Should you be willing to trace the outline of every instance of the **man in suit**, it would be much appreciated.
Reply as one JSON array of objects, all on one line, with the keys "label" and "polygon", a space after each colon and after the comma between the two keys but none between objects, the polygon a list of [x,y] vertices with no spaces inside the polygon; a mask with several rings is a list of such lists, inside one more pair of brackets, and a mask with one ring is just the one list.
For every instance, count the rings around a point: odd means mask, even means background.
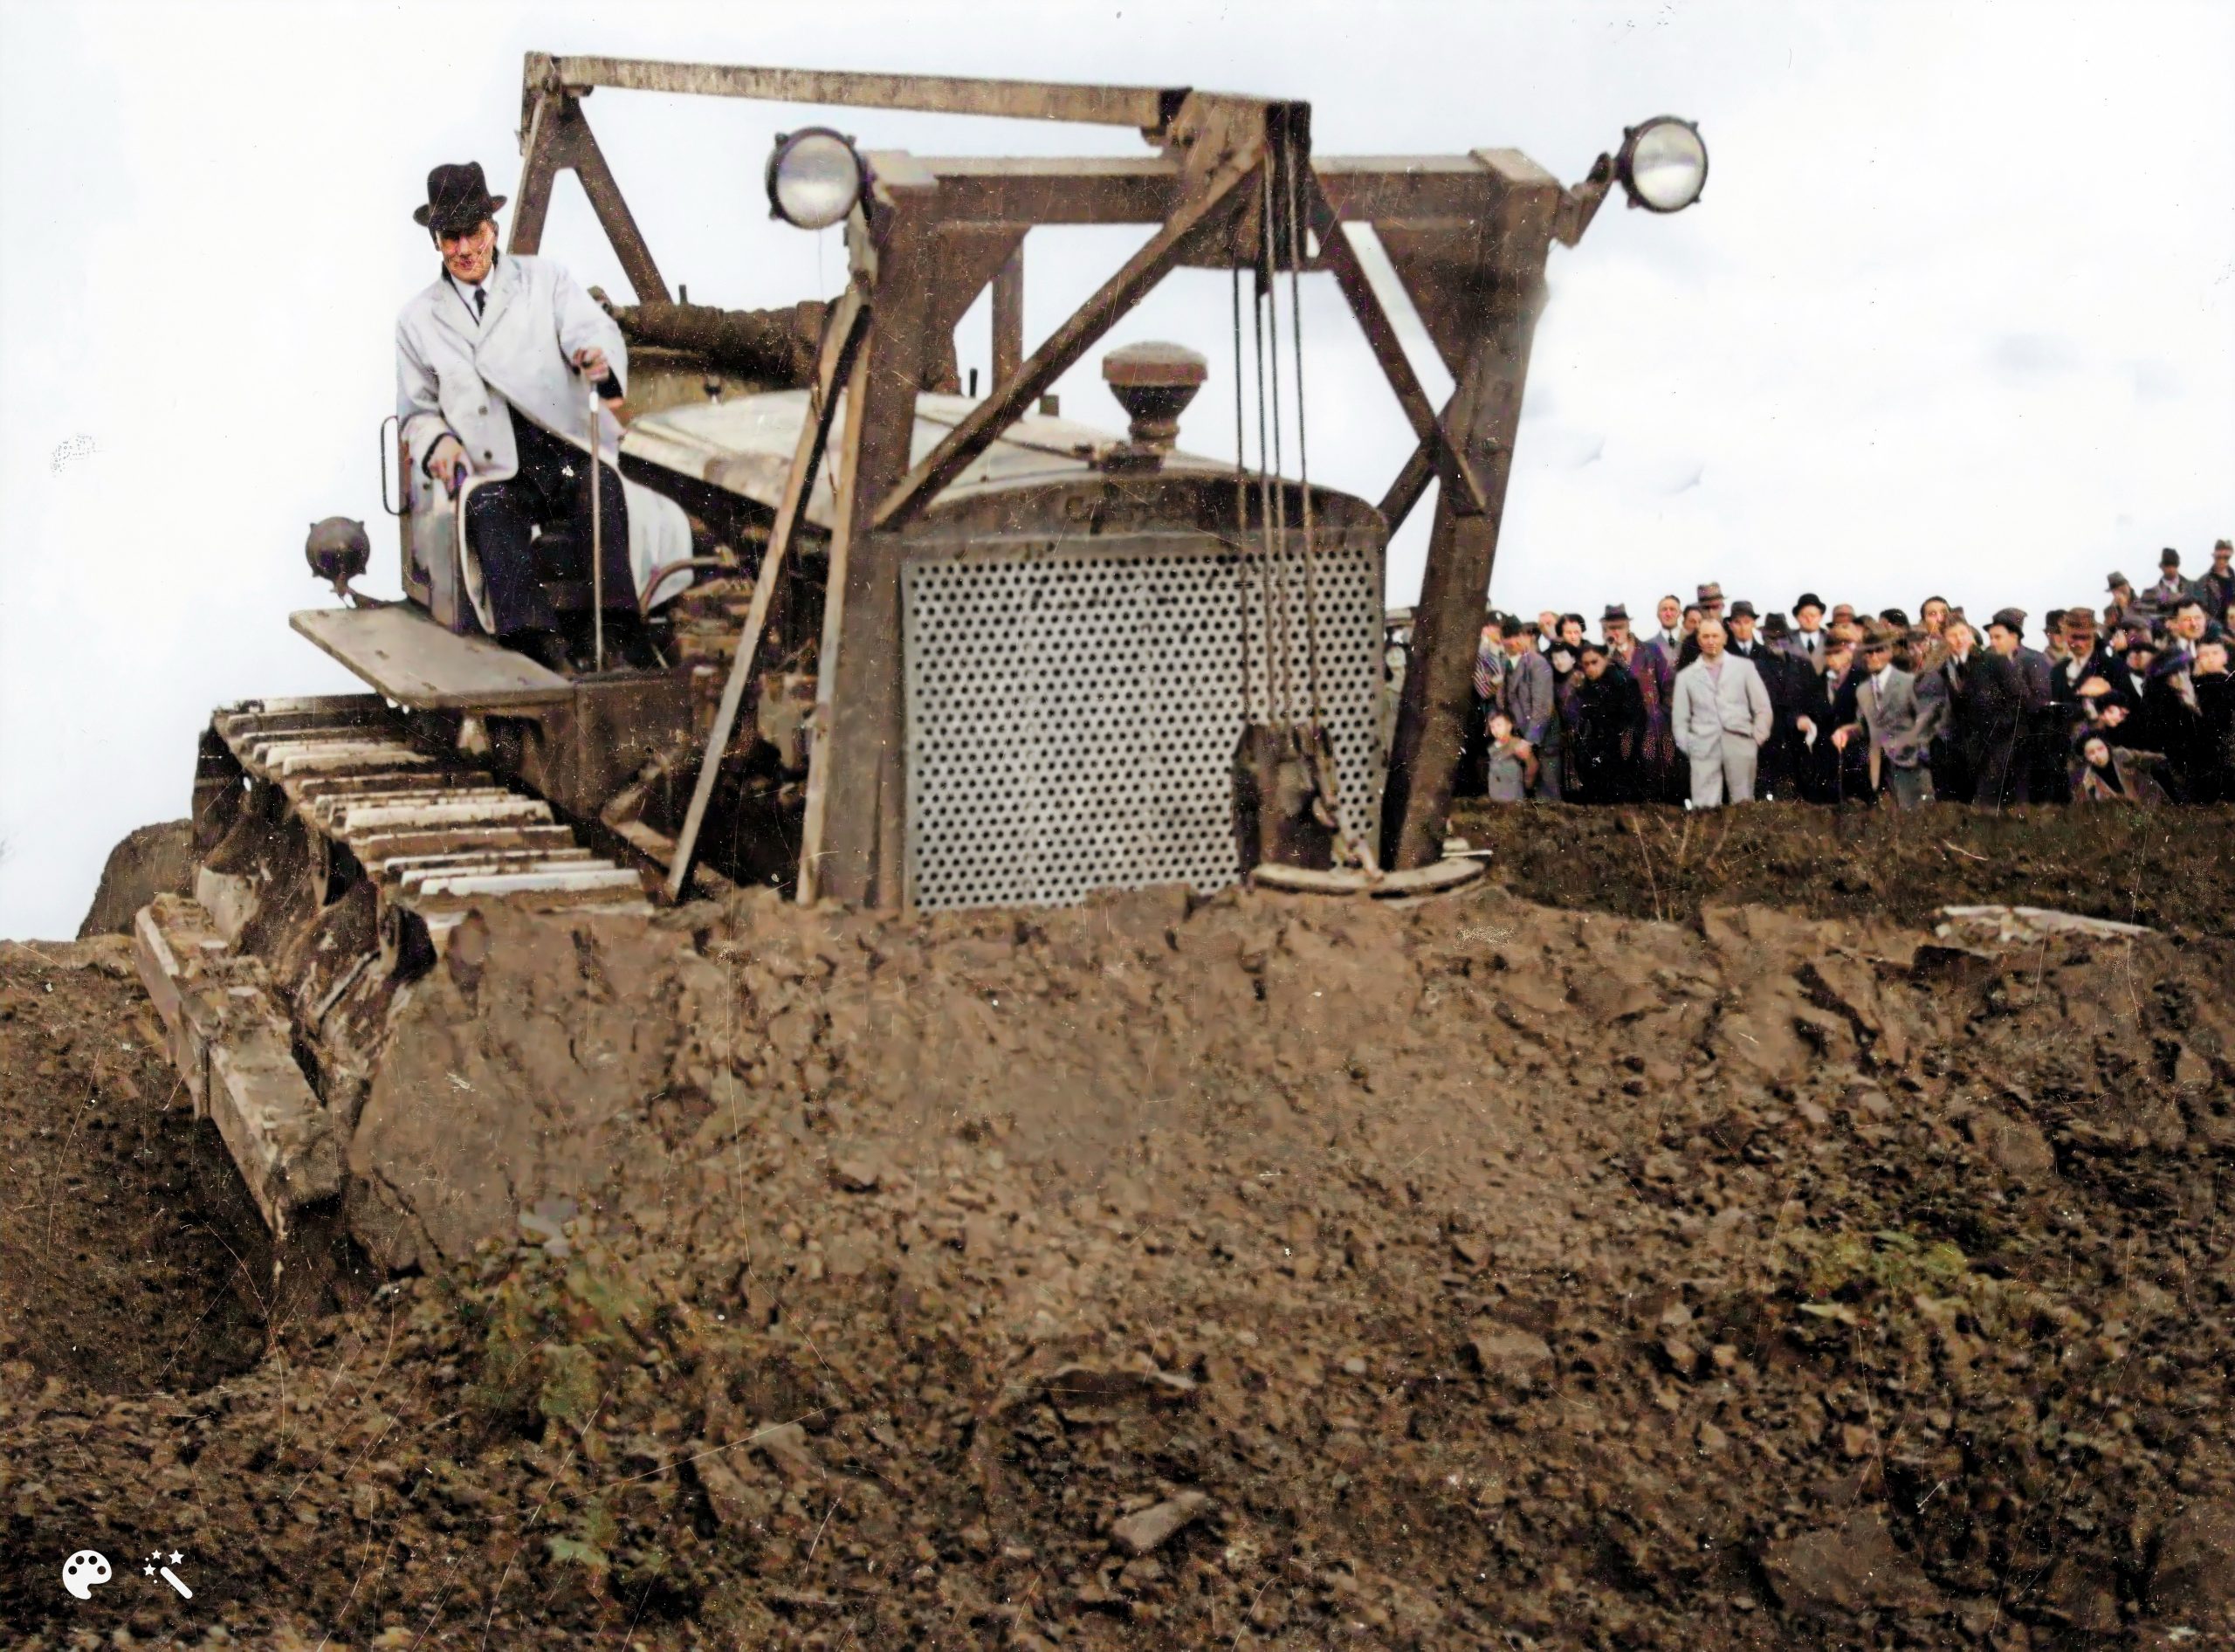
[{"label": "man in suit", "polygon": [[2150,623],[2150,616],[2137,608],[2137,600],[2133,586],[2122,573],[2115,570],[2108,575],[2102,629],[2107,635],[2115,636],[2132,623],[2139,623],[2147,627]]},{"label": "man in suit", "polygon": [[2211,568],[2195,582],[2201,588],[2209,617],[2216,623],[2225,624],[2230,607],[2235,607],[2235,543],[2223,537],[2214,545]]},{"label": "man in suit", "polygon": [[1790,650],[1804,660],[1812,673],[1821,671],[1828,637],[1822,628],[1826,609],[1821,598],[1812,592],[1804,592],[1792,605],[1791,613],[1796,627],[1789,644]]},{"label": "man in suit", "polygon": [[[1724,616],[1724,595],[1718,582],[1706,582],[1697,586],[1697,601],[1694,606],[1700,616],[1700,621],[1690,626],[1680,649],[1675,668],[1680,671],[1699,657],[1700,649],[1697,625],[1711,618],[1722,624]],[[1726,647],[1730,640],[1730,632],[1726,625],[1725,631]]]},{"label": "man in suit", "polygon": [[1919,674],[1939,666],[1947,657],[1945,630],[1952,616],[1951,606],[1943,596],[1934,595],[1924,600],[1920,608],[1918,634],[1911,644],[1912,671]]},{"label": "man in suit", "polygon": [[1676,741],[1690,761],[1692,805],[1697,809],[1752,801],[1758,749],[1773,730],[1773,710],[1757,670],[1750,660],[1725,654],[1727,635],[1721,621],[1703,617],[1696,635],[1701,656],[1676,675],[1672,718]]},{"label": "man in suit", "polygon": [[2183,602],[2201,597],[2203,594],[2193,582],[2184,578],[2180,572],[2181,558],[2178,550],[2169,547],[2163,550],[2159,560],[2160,579],[2142,594],[2141,601],[2157,614],[2170,617]]},{"label": "man in suit", "polygon": [[1650,644],[1640,644],[1633,633],[1626,608],[1619,603],[1606,606],[1602,616],[1602,628],[1611,658],[1628,673],[1638,685],[1646,722],[1637,754],[1635,795],[1639,801],[1661,802],[1668,789],[1676,756],[1670,720],[1674,672],[1671,659]]},{"label": "man in suit", "polygon": [[413,213],[441,254],[440,273],[400,312],[395,336],[401,436],[425,475],[455,496],[469,476],[489,478],[465,503],[468,547],[478,563],[478,610],[499,640],[564,671],[570,662],[543,582],[542,561],[562,544],[576,551],[587,568],[591,535],[587,469],[596,450],[603,595],[612,625],[628,634],[638,608],[629,551],[628,506],[617,470],[614,430],[593,429],[587,386],[595,386],[609,410],[624,395],[628,354],[617,324],[555,262],[499,252],[494,215],[505,198],[489,195],[479,164],[438,165],[428,176],[429,202]]},{"label": "man in suit", "polygon": [[1987,648],[1977,648],[1968,626],[1951,635],[1951,644],[1963,650],[1951,657],[1960,670],[1960,685],[1956,695],[1956,719],[1965,733],[1975,804],[1992,809],[2031,801],[2026,757],[2027,688],[2015,659],[2022,630],[2022,616],[2001,609],[1989,626]]},{"label": "man in suit", "polygon": [[1990,650],[2010,660],[2016,674],[2020,706],[2017,744],[2013,751],[2011,802],[2065,802],[2067,786],[2068,746],[2060,740],[2050,747],[2053,667],[2046,655],[2023,642],[2025,611],[2008,607],[1995,612],[1987,628]]},{"label": "man in suit", "polygon": [[1516,616],[1509,616],[1500,628],[1507,664],[1501,687],[1502,706],[1512,724],[1515,734],[1530,747],[1538,762],[1534,796],[1557,801],[1562,796],[1562,740],[1552,666],[1534,646],[1530,630]]},{"label": "man in suit", "polygon": [[[1797,650],[1784,614],[1773,613],[1763,620],[1759,646],[1749,655],[1762,676],[1775,716],[1771,735],[1760,752],[1757,793],[1766,801],[1791,801],[1800,795],[1803,745],[1797,726],[1815,672],[1804,654]],[[1733,626],[1737,624],[1737,609],[1733,607]]]},{"label": "man in suit", "polygon": [[1656,609],[1657,631],[1641,641],[1640,646],[1657,654],[1664,664],[1672,682],[1685,638],[1681,624],[1684,605],[1673,593],[1661,598]]},{"label": "man in suit", "polygon": [[1804,743],[1800,761],[1800,793],[1805,801],[1835,805],[1850,792],[1844,769],[1848,754],[1829,739],[1833,731],[1855,721],[1857,675],[1852,646],[1840,636],[1827,636],[1824,668],[1809,678],[1794,722]]},{"label": "man in suit", "polygon": [[2052,673],[2048,719],[2060,751],[2069,754],[2072,742],[2093,719],[2096,704],[2109,693],[2112,659],[2098,632],[2094,610],[2085,607],[2064,609],[2061,619],[2063,651]]},{"label": "man in suit", "polygon": [[2205,801],[2214,788],[2208,780],[2214,768],[2202,697],[2197,692],[2197,664],[2204,649],[2205,620],[2199,598],[2184,596],[2172,610],[2165,642],[2149,673],[2144,693],[2144,721],[2149,731],[2152,747],[2163,754],[2177,797],[2183,802]]},{"label": "man in suit", "polygon": [[1864,645],[1864,671],[1857,685],[1857,721],[1834,730],[1832,739],[1841,752],[1858,733],[1867,738],[1868,780],[1874,792],[1891,797],[1894,808],[1907,809],[1932,801],[1931,773],[1925,761],[1931,730],[1915,691],[1915,678],[1893,664],[1895,633],[1888,627],[1867,634]]},{"label": "man in suit", "polygon": [[1939,659],[1919,675],[1936,678],[1929,698],[1942,708],[1929,755],[1936,801],[1972,802],[1977,788],[1974,758],[1977,747],[1972,723],[1977,707],[1969,683],[1980,653],[1975,634],[1965,620],[1949,617],[1938,638]]},{"label": "man in suit", "polygon": [[1488,611],[1478,635],[1478,649],[1471,681],[1473,694],[1468,734],[1454,788],[1454,795],[1471,797],[1482,795],[1489,740],[1487,724],[1490,715],[1497,710],[1500,699],[1499,688],[1505,664],[1499,615]]}]

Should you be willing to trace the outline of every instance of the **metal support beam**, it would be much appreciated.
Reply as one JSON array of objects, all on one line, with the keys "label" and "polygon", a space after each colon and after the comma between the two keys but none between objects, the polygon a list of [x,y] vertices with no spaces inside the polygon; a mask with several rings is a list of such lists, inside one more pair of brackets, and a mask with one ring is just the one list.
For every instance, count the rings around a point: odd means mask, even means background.
[{"label": "metal support beam", "polygon": [[1310,182],[1310,209],[1324,257],[1416,437],[1457,479],[1461,509],[1477,514],[1485,508],[1486,492],[1479,475],[1442,428],[1348,234],[1315,180]]},{"label": "metal support beam", "polygon": [[1224,225],[1221,210],[1233,207],[1241,184],[1254,175],[1264,152],[1260,145],[1246,148],[1213,173],[1194,198],[1173,214],[1129,261],[1068,319],[1018,370],[968,414],[877,506],[873,524],[880,532],[901,527],[1006,429],[1049,384],[1076,362],[1118,319],[1180,262],[1200,231]]},{"label": "metal support beam", "polygon": [[523,134],[523,166],[506,251],[518,255],[533,255],[539,250],[557,173],[573,169],[633,288],[637,302],[670,302],[670,293],[575,97],[554,92],[533,99]]},{"label": "metal support beam", "polygon": [[1418,443],[1381,500],[1379,508],[1392,538],[1418,504],[1435,474],[1435,444],[1424,440]]},{"label": "metal support beam", "polygon": [[959,77],[810,71],[792,68],[713,65],[529,52],[523,79],[529,97],[544,89],[576,90],[599,86],[794,103],[1064,121],[1135,127],[1156,142],[1190,89],[1061,84]]},{"label": "metal support beam", "polygon": [[[803,904],[825,897],[891,909],[901,904],[904,878],[905,761],[898,536],[875,532],[875,505],[907,470],[925,350],[932,339],[950,336],[956,314],[946,313],[943,333],[932,319],[941,312],[933,185],[886,176],[878,182],[891,208],[878,215],[870,318],[847,382],[845,418],[838,444],[837,487],[817,671],[815,748],[808,784],[798,891]],[[980,286],[1007,252],[1004,248],[977,277]]]},{"label": "metal support beam", "polygon": [[774,596],[784,574],[788,549],[815,478],[829,431],[839,389],[848,377],[867,313],[861,286],[850,285],[829,318],[819,357],[815,382],[763,558],[755,575],[751,603],[684,819],[669,867],[666,891],[670,902],[680,899],[691,871],[696,846],[725,754],[767,627]]},{"label": "metal support beam", "polygon": [[998,386],[1015,377],[1023,360],[1023,333],[1024,261],[1021,244],[994,278],[991,297],[992,352],[991,368],[992,386]]},{"label": "metal support beam", "polygon": [[1402,260],[1393,247],[1392,258],[1441,349],[1458,354],[1456,390],[1443,424],[1485,484],[1485,509],[1468,514],[1454,507],[1453,475],[1440,465],[1440,492],[1384,798],[1381,848],[1385,866],[1416,868],[1439,858],[1472,699],[1472,671],[1496,552],[1535,326],[1544,301],[1545,265],[1558,211],[1565,196],[1556,181],[1509,151],[1478,155],[1499,177],[1498,209],[1468,260],[1466,247],[1411,243]]}]

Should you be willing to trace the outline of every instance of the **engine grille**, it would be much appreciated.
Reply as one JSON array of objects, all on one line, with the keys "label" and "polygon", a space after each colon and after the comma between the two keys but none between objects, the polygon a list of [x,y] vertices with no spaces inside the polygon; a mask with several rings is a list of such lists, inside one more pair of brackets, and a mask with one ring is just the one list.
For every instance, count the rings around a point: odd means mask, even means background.
[{"label": "engine grille", "polygon": [[[1075,903],[1097,889],[1184,882],[1207,893],[1238,880],[1229,766],[1242,723],[1245,636],[1249,710],[1268,712],[1265,561],[1199,534],[1118,537],[1073,548],[1039,544],[916,554],[904,567],[903,594],[908,753],[907,845],[911,899],[921,910]],[[1379,722],[1383,571],[1379,534],[1319,545],[1313,559],[1321,703],[1336,750],[1344,826],[1370,841],[1386,761]],[[1282,641],[1280,581],[1274,582],[1271,706],[1289,717],[1308,712],[1303,557],[1294,550],[1286,560],[1287,633]]]}]

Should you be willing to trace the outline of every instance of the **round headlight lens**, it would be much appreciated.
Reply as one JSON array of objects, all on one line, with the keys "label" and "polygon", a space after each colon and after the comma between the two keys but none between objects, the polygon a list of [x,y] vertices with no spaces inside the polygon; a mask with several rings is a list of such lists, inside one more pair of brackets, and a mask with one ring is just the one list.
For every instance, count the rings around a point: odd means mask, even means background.
[{"label": "round headlight lens", "polygon": [[1618,174],[1632,203],[1660,213],[1675,212],[1691,205],[1702,191],[1708,171],[1708,153],[1695,127],[1675,116],[1659,116],[1629,131],[1618,162]]},{"label": "round headlight lens", "polygon": [[866,172],[861,157],[849,141],[834,130],[816,127],[781,137],[767,166],[767,183],[773,215],[797,227],[817,231],[843,221],[862,196]]}]

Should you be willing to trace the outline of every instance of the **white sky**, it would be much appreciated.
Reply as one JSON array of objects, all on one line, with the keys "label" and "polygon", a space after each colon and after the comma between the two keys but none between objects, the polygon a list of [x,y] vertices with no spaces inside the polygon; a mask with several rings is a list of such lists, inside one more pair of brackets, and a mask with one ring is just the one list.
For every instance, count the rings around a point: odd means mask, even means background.
[{"label": "white sky", "polygon": [[[1639,605],[1710,577],[1767,610],[1806,588],[1875,609],[1940,591],[1975,609],[2097,602],[2110,567],[2146,582],[2164,544],[2197,561],[2235,515],[2235,6],[2121,0],[2094,3],[1240,5],[822,0],[814,5],[0,4],[0,936],[73,933],[109,845],[132,826],[186,812],[197,730],[221,701],[355,686],[285,626],[289,609],[320,603],[299,551],[306,524],[335,511],[368,520],[377,589],[394,589],[395,540],[378,501],[375,428],[392,403],[392,316],[435,266],[410,213],[434,162],[475,157],[512,194],[520,55],[526,50],[1207,86],[1310,98],[1320,153],[1444,153],[1513,145],[1572,182],[1628,121],[1668,110],[1699,120],[1714,162],[1705,201],[1672,220],[1608,205],[1579,250],[1555,251],[1493,595],[1504,607]],[[769,222],[760,182],[771,134],[805,118],[794,109],[604,91],[586,107],[665,273],[698,300],[754,306],[831,293],[843,272],[839,245]],[[1315,277],[1305,301],[1314,475],[1377,499],[1410,439],[1329,282]],[[870,146],[939,153],[1139,153],[1129,134],[852,111],[836,122]],[[1179,337],[1211,355],[1214,376],[1182,439],[1221,453],[1231,414],[1223,278],[1181,275],[1110,338]],[[1028,327],[1035,341],[1145,232],[1040,231],[1028,244]],[[620,297],[626,286],[571,181],[563,181],[543,248]],[[1067,414],[1115,423],[1095,354],[1061,385]],[[1392,600],[1416,593],[1426,509],[1392,551]],[[982,310],[961,333],[964,367],[988,358]]]}]

